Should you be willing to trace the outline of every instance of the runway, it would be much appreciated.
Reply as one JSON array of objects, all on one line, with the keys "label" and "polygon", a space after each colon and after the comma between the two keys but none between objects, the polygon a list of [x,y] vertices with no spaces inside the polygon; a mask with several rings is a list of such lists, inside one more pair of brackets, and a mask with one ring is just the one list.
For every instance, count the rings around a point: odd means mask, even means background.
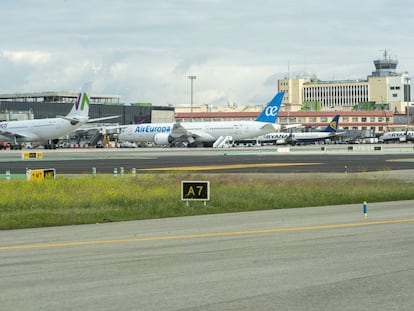
[{"label": "runway", "polygon": [[22,159],[22,151],[6,151],[0,152],[0,173],[9,170],[13,174],[25,174],[26,169],[55,168],[57,174],[90,174],[94,168],[98,174],[112,174],[115,168],[119,172],[121,168],[126,172],[131,172],[133,168],[138,172],[193,171],[215,173],[308,173],[312,172],[327,173],[341,173],[346,170],[350,172],[365,172],[403,170],[414,169],[414,151],[411,145],[403,149],[399,146],[388,147],[378,151],[367,149],[358,149],[350,151],[342,146],[292,148],[288,153],[283,149],[274,147],[221,149],[179,149],[161,148],[119,149],[77,149],[38,151],[42,153],[42,159]]},{"label": "runway", "polygon": [[[414,200],[382,203],[368,203],[368,218],[363,217],[361,202],[350,205],[212,215],[89,225],[2,231],[0,235],[0,304],[4,310],[272,310],[412,310],[414,306],[414,246]],[[373,151],[311,148],[280,151],[270,148],[247,148],[243,149],[213,150],[164,149],[66,150],[44,151],[42,159],[23,160],[19,151],[0,152],[0,170],[24,175],[26,168],[56,168],[58,174],[90,174],[93,166],[98,173],[112,174],[115,167],[123,167],[127,173],[133,168],[139,173],[179,170],[210,173],[301,173],[311,177],[320,172],[343,174],[346,165],[350,173],[367,172],[378,174],[408,172],[406,180],[413,181],[413,153],[410,149]]]},{"label": "runway", "polygon": [[90,225],[4,231],[0,236],[0,305],[5,310],[240,310],[412,310],[414,306],[414,260],[414,225],[413,201],[368,203],[368,218],[363,217],[361,204],[201,216]]}]

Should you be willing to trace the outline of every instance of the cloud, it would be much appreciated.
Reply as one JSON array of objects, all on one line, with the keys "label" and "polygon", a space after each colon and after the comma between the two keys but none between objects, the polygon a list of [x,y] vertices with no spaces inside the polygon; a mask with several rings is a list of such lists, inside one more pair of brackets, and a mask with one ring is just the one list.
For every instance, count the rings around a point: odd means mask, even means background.
[{"label": "cloud", "polygon": [[0,79],[2,92],[52,90],[77,90],[86,81],[95,80],[92,91],[121,95],[124,102],[151,102],[156,105],[190,104],[190,82],[187,75],[196,75],[194,100],[196,104],[213,104],[230,102],[255,105],[268,101],[276,91],[277,79],[282,78],[289,72],[290,76],[315,74],[323,80],[365,78],[373,71],[373,59],[381,57],[382,50],[387,49],[399,58],[399,70],[412,71],[414,66],[412,35],[413,22],[407,9],[407,1],[397,0],[390,6],[389,1],[375,0],[338,2],[325,0],[303,1],[262,0],[258,2],[229,0],[161,0],[145,1],[121,0],[60,1],[40,0],[41,5],[27,0],[10,1],[2,7],[3,16],[0,20],[2,49],[0,60],[2,71],[9,73]]},{"label": "cloud", "polygon": [[51,60],[52,55],[48,52],[36,51],[16,51],[6,50],[1,53],[2,58],[16,65],[27,65],[34,66],[43,65],[47,63]]}]

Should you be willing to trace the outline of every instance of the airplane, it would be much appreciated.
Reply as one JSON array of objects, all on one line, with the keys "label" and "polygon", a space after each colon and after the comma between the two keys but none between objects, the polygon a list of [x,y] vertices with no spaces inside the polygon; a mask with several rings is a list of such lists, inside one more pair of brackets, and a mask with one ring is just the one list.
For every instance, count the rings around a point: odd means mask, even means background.
[{"label": "airplane", "polygon": [[156,145],[166,145],[173,146],[181,143],[189,147],[206,146],[220,147],[234,140],[238,140],[257,136],[272,132],[276,130],[280,130],[280,125],[275,123],[279,112],[284,92],[278,92],[257,118],[255,121],[223,121],[201,122],[153,123],[148,124],[130,125],[123,129],[117,138],[121,141],[125,141],[141,143],[153,143]]},{"label": "airplane", "polygon": [[45,143],[44,148],[47,149],[55,149],[59,138],[64,136],[79,128],[88,122],[93,122],[105,119],[111,118],[111,117],[95,119],[89,119],[89,107],[90,101],[87,94],[91,87],[91,83],[87,83],[79,94],[70,112],[65,116],[58,116],[54,118],[50,118],[16,121],[8,121],[0,122],[0,141],[6,141],[11,142],[11,149],[21,149],[20,143],[28,142],[41,144]]},{"label": "airplane", "polygon": [[404,131],[392,131],[384,133],[383,135],[379,137],[379,141],[388,142],[393,141],[404,142],[413,141],[414,143],[414,130],[409,131],[408,128]]},{"label": "airplane", "polygon": [[299,143],[305,143],[314,142],[337,136],[341,134],[337,132],[339,121],[339,115],[335,115],[326,128],[320,131],[314,132],[294,132],[286,133],[282,132],[274,133],[270,133],[257,137],[256,140],[259,143],[264,143],[285,144],[289,144],[293,145]]}]

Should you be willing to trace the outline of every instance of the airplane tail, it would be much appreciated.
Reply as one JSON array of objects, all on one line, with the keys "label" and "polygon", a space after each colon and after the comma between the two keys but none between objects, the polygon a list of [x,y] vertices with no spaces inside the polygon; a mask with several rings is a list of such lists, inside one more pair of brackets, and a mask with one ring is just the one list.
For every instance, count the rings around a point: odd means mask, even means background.
[{"label": "airplane tail", "polygon": [[86,83],[82,88],[81,92],[79,93],[77,98],[71,110],[67,116],[66,117],[70,119],[75,118],[84,117],[88,117],[89,115],[89,107],[90,101],[88,95],[89,91],[90,93],[92,83]]},{"label": "airplane tail", "polygon": [[335,115],[334,117],[328,125],[322,132],[326,132],[333,133],[337,132],[338,127],[339,123],[339,115]]},{"label": "airplane tail", "polygon": [[272,123],[276,123],[276,122],[280,108],[284,94],[284,92],[280,92],[275,95],[275,96],[257,118],[256,121],[261,122]]}]

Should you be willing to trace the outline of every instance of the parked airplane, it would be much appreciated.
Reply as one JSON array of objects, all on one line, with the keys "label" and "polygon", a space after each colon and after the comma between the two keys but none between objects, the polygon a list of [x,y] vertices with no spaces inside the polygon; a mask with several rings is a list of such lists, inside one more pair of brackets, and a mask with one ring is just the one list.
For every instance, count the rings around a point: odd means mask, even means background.
[{"label": "parked airplane", "polygon": [[130,125],[123,129],[117,138],[121,141],[125,141],[143,143],[151,142],[157,145],[174,145],[178,143],[184,143],[188,146],[197,146],[201,145],[208,146],[219,147],[231,141],[253,137],[278,130],[280,130],[280,125],[275,124],[284,94],[284,92],[278,92],[275,96],[257,118],[255,121],[230,121],[171,123],[165,123]]},{"label": "parked airplane", "polygon": [[379,141],[387,142],[394,141],[403,142],[414,141],[414,130],[409,131],[407,127],[407,130],[403,131],[393,131],[385,133],[381,136],[379,137]]},{"label": "parked airplane", "polygon": [[260,136],[256,138],[257,142],[260,143],[288,144],[307,143],[314,142],[337,136],[338,135],[337,131],[339,122],[339,115],[336,115],[327,126],[326,128],[321,131],[313,132],[296,132],[286,133],[282,132],[276,133],[271,133]]},{"label": "parked airplane", "polygon": [[58,116],[55,118],[49,118],[29,120],[0,122],[0,141],[10,141],[13,149],[21,149],[21,146],[17,143],[30,142],[40,144],[45,144],[46,149],[53,149],[59,138],[65,136],[88,122],[92,122],[108,118],[89,119],[89,99],[87,94],[87,90],[90,90],[91,84],[87,83],[78,96],[70,112],[65,116]]}]

